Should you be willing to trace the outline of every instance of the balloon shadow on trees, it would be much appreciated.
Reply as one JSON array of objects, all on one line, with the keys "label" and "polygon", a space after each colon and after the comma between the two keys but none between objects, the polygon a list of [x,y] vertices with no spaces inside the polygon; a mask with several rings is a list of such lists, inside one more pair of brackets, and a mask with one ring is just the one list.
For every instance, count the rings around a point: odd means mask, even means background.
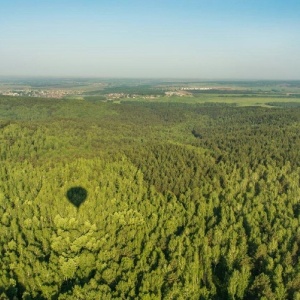
[{"label": "balloon shadow on trees", "polygon": [[70,203],[72,204],[78,209],[86,199],[88,194],[86,189],[85,189],[81,187],[72,187],[67,191],[66,196]]}]

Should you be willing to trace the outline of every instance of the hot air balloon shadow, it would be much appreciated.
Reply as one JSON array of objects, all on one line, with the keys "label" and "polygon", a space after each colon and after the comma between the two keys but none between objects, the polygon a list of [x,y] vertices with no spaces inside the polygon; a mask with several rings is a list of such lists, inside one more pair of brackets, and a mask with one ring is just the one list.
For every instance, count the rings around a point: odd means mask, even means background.
[{"label": "hot air balloon shadow", "polygon": [[67,191],[66,196],[70,203],[71,203],[78,209],[86,199],[87,197],[87,190],[81,187],[72,187]]}]

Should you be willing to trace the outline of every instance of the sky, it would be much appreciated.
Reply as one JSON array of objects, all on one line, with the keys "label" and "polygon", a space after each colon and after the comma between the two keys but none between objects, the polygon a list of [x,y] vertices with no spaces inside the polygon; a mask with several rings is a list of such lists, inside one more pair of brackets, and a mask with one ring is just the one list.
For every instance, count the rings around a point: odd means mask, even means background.
[{"label": "sky", "polygon": [[292,79],[300,79],[300,0],[172,0],[153,0],[149,1],[135,0],[58,0],[1,0],[0,13],[0,76],[102,77],[135,78],[177,78],[218,79]]}]

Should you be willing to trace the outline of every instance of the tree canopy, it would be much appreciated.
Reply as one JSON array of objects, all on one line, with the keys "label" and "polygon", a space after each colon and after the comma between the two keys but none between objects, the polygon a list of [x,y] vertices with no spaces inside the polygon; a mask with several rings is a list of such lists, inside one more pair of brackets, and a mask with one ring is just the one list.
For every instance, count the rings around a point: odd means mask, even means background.
[{"label": "tree canopy", "polygon": [[250,299],[300,299],[300,201],[300,135],[300,107],[296,105],[270,108],[256,107],[239,107],[223,104],[209,104],[142,102],[103,103],[80,100],[66,100],[0,97],[0,224],[0,299]]}]

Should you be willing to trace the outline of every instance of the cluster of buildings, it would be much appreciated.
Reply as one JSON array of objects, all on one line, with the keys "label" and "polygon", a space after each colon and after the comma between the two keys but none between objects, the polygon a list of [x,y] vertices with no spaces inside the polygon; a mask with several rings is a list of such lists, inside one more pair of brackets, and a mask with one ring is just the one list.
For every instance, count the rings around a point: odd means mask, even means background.
[{"label": "cluster of buildings", "polygon": [[191,91],[194,90],[210,90],[213,88],[207,87],[182,87],[181,90]]},{"label": "cluster of buildings", "polygon": [[134,94],[116,93],[110,93],[105,95],[107,98],[107,100],[112,100],[124,98],[129,98],[136,99],[134,98],[150,99],[154,99],[160,97],[159,95],[152,95],[142,96],[138,94]]},{"label": "cluster of buildings", "polygon": [[74,94],[78,95],[82,93],[81,91],[77,91],[59,90],[32,90],[26,89],[28,90],[12,90],[0,91],[0,95],[11,96],[17,97],[18,96],[38,97],[49,98],[62,98],[69,95],[74,95]]}]

